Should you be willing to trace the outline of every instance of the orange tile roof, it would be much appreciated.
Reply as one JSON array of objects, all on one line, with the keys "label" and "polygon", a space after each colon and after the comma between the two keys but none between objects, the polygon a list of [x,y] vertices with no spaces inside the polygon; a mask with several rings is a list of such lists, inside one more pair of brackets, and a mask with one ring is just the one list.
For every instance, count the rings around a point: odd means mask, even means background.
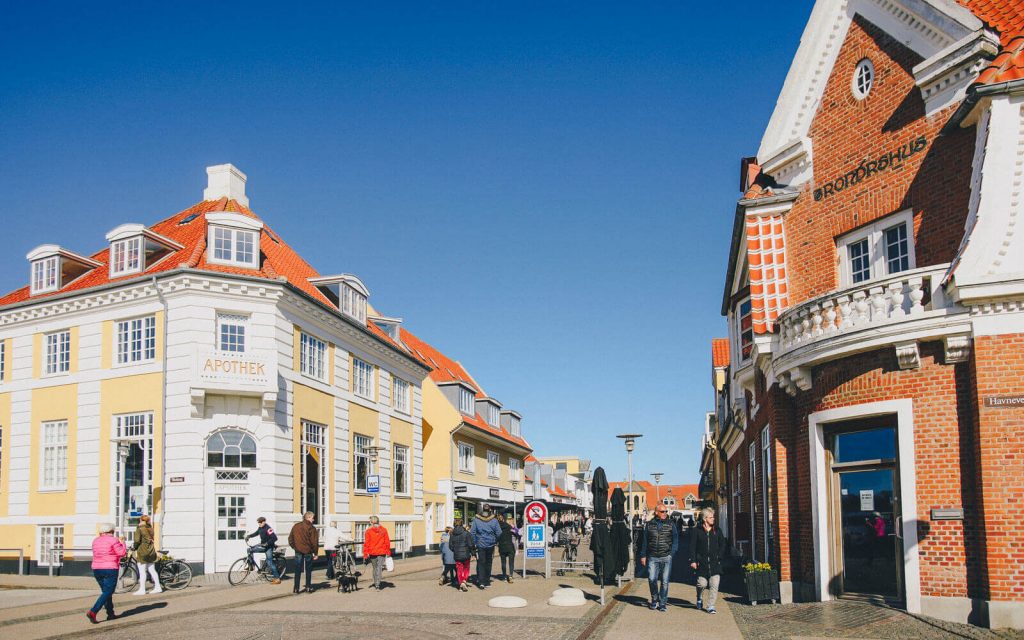
[{"label": "orange tile roof", "polygon": [[990,27],[999,33],[1002,49],[996,57],[979,75],[976,84],[996,84],[1024,78],[1024,0],[958,0],[958,2],[973,13]]},{"label": "orange tile roof", "polygon": [[977,80],[977,84],[995,84],[1017,80],[1024,78],[1024,35],[1019,35],[1012,39],[980,74]]},{"label": "orange tile roof", "polygon": [[728,366],[730,361],[729,342],[728,338],[714,338],[712,341],[712,360],[714,368]]},{"label": "orange tile roof", "polygon": [[[399,337],[410,353],[431,370],[428,376],[436,383],[442,384],[456,382],[464,384],[475,390],[477,399],[483,399],[487,397],[478,384],[460,363],[450,358],[403,327],[400,331]],[[521,447],[532,449],[525,439],[514,436],[502,427],[495,427],[486,422],[478,412],[471,416],[463,414],[462,418],[465,423],[489,434]]]}]

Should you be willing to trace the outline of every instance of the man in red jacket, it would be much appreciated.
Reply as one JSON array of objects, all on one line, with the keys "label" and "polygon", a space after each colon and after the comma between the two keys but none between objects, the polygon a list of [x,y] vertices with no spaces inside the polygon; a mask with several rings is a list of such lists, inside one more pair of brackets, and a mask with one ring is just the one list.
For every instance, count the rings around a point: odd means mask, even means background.
[{"label": "man in red jacket", "polygon": [[391,555],[390,540],[387,529],[381,526],[378,517],[370,516],[370,525],[364,535],[363,556],[365,561],[369,561],[373,567],[373,583],[372,587],[379,590],[385,558]]}]

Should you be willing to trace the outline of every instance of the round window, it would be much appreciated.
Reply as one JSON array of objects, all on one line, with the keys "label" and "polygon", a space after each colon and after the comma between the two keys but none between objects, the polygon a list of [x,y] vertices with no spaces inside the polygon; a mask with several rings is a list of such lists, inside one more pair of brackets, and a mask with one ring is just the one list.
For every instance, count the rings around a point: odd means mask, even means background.
[{"label": "round window", "polygon": [[855,69],[852,80],[852,91],[855,97],[859,100],[864,99],[870,93],[875,77],[875,71],[872,63],[869,59],[865,58],[858,63]]}]

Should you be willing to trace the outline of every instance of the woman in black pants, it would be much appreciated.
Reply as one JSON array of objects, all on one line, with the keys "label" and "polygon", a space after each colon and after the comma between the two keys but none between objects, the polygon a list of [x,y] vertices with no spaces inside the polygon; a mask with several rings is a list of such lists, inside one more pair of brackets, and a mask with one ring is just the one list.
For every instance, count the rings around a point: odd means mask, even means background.
[{"label": "woman in black pants", "polygon": [[501,529],[501,533],[498,539],[498,550],[500,555],[502,568],[503,577],[508,584],[513,582],[512,577],[514,570],[514,560],[516,552],[517,540],[521,537],[506,520],[504,516],[499,514],[497,517],[499,525]]}]

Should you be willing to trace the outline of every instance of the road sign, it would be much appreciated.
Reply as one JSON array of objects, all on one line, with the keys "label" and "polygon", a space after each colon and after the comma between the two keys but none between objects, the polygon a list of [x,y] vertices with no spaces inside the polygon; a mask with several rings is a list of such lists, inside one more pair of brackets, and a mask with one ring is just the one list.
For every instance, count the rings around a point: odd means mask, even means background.
[{"label": "road sign", "polygon": [[545,533],[546,525],[542,524],[529,524],[526,528],[526,540],[525,544],[526,548],[539,548],[543,549],[545,546]]},{"label": "road sign", "polygon": [[380,475],[367,475],[367,493],[379,493],[380,489]]},{"label": "road sign", "polygon": [[541,502],[535,501],[528,504],[524,511],[527,523],[538,524],[544,524],[547,520],[547,507]]},{"label": "road sign", "polygon": [[467,492],[468,488],[464,485],[457,485],[453,487],[453,493],[457,495],[460,494]]},{"label": "road sign", "polygon": [[526,558],[545,558],[545,548],[527,548],[526,551]]}]

